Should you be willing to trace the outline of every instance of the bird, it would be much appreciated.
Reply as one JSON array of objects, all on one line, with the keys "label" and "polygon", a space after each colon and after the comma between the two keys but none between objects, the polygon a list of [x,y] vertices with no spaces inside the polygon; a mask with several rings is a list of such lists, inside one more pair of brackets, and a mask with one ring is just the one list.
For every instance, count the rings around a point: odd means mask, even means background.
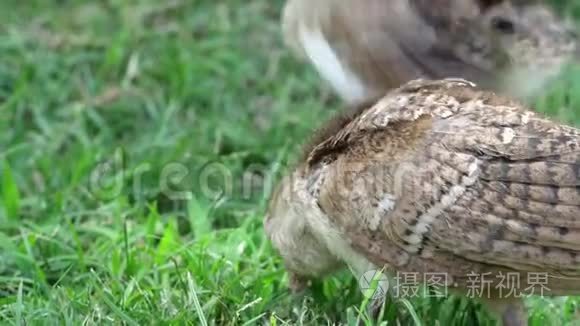
[{"label": "bird", "polygon": [[[264,220],[265,233],[283,261],[289,276],[289,288],[295,292],[304,291],[311,279],[324,278],[347,267],[358,278],[370,271],[383,271],[392,278],[403,273],[416,273],[424,285],[426,276],[436,272],[445,275],[445,289],[483,302],[506,326],[526,325],[526,313],[521,295],[539,295],[554,296],[580,294],[580,130],[548,119],[521,102],[481,88],[467,80],[450,78],[439,80],[417,79],[391,90],[375,102],[342,112],[322,127],[304,147],[304,153],[273,191]],[[474,276],[485,276],[489,291],[473,295]],[[500,282],[508,275],[514,280],[502,295]],[[508,289],[515,291],[513,297],[505,294]]]},{"label": "bird", "polygon": [[560,73],[563,67],[576,59],[578,51],[578,38],[574,25],[558,13],[544,1],[483,0],[288,0],[284,7],[281,22],[285,43],[300,57],[306,59],[332,87],[346,103],[354,105],[384,94],[388,90],[414,79],[463,78],[475,82],[481,87],[524,100],[532,98]]}]

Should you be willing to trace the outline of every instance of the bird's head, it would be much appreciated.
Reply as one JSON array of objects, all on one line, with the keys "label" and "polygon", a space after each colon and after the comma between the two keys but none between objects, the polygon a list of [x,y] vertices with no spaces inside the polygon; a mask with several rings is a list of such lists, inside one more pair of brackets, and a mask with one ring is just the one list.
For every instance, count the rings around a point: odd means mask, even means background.
[{"label": "bird's head", "polygon": [[577,57],[579,47],[579,40],[573,24],[556,13],[555,9],[549,6],[545,1],[531,0],[476,0],[476,10],[457,13],[455,19],[455,25],[450,27],[455,54],[470,64],[497,74],[494,84],[504,92],[520,98],[529,98],[560,73],[562,68]]},{"label": "bird's head", "polygon": [[264,223],[265,232],[275,248],[282,257],[289,275],[290,287],[294,292],[299,292],[307,286],[307,279],[321,277],[332,272],[339,266],[339,262],[329,251],[323,241],[310,224],[309,219],[316,218],[317,208],[313,207],[310,196],[307,191],[304,180],[300,177],[300,173],[296,172],[284,178],[274,192],[270,200]]}]

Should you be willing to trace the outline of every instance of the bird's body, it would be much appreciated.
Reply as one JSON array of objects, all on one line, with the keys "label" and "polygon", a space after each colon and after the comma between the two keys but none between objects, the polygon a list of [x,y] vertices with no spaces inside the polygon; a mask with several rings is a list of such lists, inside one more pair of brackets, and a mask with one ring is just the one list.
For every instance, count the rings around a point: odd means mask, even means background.
[{"label": "bird's body", "polygon": [[282,183],[272,200],[265,224],[268,235],[283,257],[293,280],[323,276],[345,265],[358,274],[374,269],[385,269],[391,273],[406,272],[418,273],[420,279],[431,273],[446,274],[446,286],[464,293],[475,275],[485,275],[492,290],[487,299],[497,304],[502,314],[511,314],[513,305],[496,293],[502,275],[518,275],[518,291],[532,290],[530,275],[544,274],[550,277],[541,293],[546,295],[580,294],[580,130],[544,119],[515,102],[488,92],[481,91],[463,80],[426,81],[418,80],[392,91],[372,106],[363,107],[351,117],[322,132],[307,150],[304,160]]},{"label": "bird's body", "polygon": [[528,98],[559,73],[563,65],[573,57],[577,46],[577,39],[569,25],[542,1],[441,0],[287,0],[283,18],[283,27],[285,39],[295,52],[306,58],[347,103],[360,103],[415,78],[464,78],[475,82],[482,87],[523,98]]}]

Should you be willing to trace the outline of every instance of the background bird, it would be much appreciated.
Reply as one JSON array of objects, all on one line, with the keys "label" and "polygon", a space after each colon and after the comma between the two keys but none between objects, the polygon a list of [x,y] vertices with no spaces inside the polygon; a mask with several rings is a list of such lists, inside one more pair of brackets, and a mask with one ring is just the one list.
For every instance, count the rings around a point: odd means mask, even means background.
[{"label": "background bird", "polygon": [[557,75],[565,64],[575,56],[578,41],[572,25],[557,15],[551,7],[542,1],[455,0],[287,0],[282,23],[286,42],[298,53],[309,60],[323,78],[327,80],[341,97],[349,103],[358,103],[373,97],[383,95],[385,91],[415,78],[464,78],[475,82],[480,86],[524,99],[533,95],[548,81]]},{"label": "background bird", "polygon": [[347,266],[358,276],[370,270],[385,268],[388,273],[411,272],[424,276],[429,273],[445,273],[449,289],[466,294],[471,275],[487,275],[491,291],[479,297],[508,325],[525,325],[525,313],[520,299],[497,292],[501,275],[516,275],[520,281],[514,288],[522,293],[534,286],[529,276],[544,273],[547,278],[543,295],[580,294],[580,130],[550,121],[528,110],[517,102],[476,88],[470,82],[449,79],[438,81],[413,81],[389,93],[373,105],[360,107],[354,114],[329,123],[306,148],[304,158],[281,183],[272,198],[265,222],[266,233],[285,261],[293,290],[300,290],[309,278],[322,277]]}]

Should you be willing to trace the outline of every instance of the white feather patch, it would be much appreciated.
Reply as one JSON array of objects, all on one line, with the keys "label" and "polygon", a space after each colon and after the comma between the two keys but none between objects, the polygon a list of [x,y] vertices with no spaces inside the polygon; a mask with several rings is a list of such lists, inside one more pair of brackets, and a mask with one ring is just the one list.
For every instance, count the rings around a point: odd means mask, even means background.
[{"label": "white feather patch", "polygon": [[384,196],[378,204],[377,210],[375,214],[367,221],[370,231],[377,231],[385,215],[389,213],[394,210],[396,203],[396,197],[391,194],[385,194]]},{"label": "white feather patch", "polygon": [[390,194],[386,194],[380,202],[379,201],[378,207],[380,211],[381,215],[382,214],[388,213],[394,209],[395,205],[396,198],[395,196]]},{"label": "white feather patch", "polygon": [[412,234],[406,237],[405,239],[409,244],[406,249],[407,251],[416,253],[420,250],[424,236],[430,229],[430,227],[437,217],[443,213],[448,208],[457,202],[457,201],[467,190],[471,186],[476,183],[479,175],[479,161],[476,160],[469,166],[467,175],[463,177],[460,184],[452,187],[449,192],[441,198],[440,202],[432,207],[424,214],[419,217],[419,222],[412,228]]},{"label": "white feather patch", "polygon": [[501,135],[503,144],[509,144],[513,141],[516,136],[516,135],[515,131],[511,128],[504,128],[504,129]]},{"label": "white feather patch", "polygon": [[320,30],[311,30],[302,25],[299,33],[300,40],[307,55],[322,77],[327,80],[340,95],[347,101],[352,103],[363,100],[366,95],[365,87],[359,78],[345,66],[341,62],[338,56]]}]

